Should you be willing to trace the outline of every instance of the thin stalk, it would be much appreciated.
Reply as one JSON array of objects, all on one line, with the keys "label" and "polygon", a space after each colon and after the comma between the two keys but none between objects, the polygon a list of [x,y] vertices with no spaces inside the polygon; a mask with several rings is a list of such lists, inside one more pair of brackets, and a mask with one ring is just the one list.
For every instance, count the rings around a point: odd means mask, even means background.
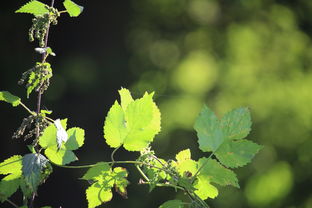
[{"label": "thin stalk", "polygon": [[207,160],[197,171],[192,178],[192,184],[194,182],[197,176],[203,168],[205,166],[206,166],[209,161],[210,158],[214,155],[215,151],[211,153],[207,159]]},{"label": "thin stalk", "polygon": [[20,102],[20,105],[27,111],[32,115],[36,115],[36,113],[30,110],[24,103]]},{"label": "thin stalk", "polygon": [[[38,91],[37,102],[37,106],[36,113],[38,117],[39,115],[41,110],[41,106],[42,94],[40,89]],[[45,42],[44,47],[47,47],[48,43],[48,41],[50,25],[49,25],[46,32],[45,38]],[[38,121],[37,120],[36,129],[36,140],[38,140],[40,136],[40,129]],[[35,199],[35,193],[34,193],[31,199],[29,204],[30,204],[29,208],[33,208],[33,204]],[[42,63],[44,63],[45,62],[46,54],[45,52],[43,55],[42,53]],[[51,0],[51,7],[55,6],[54,5],[54,0]]]},{"label": "thin stalk", "polygon": [[121,146],[120,146],[116,148],[112,151],[111,155],[111,159],[112,161],[111,166],[113,166],[115,162],[114,157],[114,155],[116,152]]},{"label": "thin stalk", "polygon": [[5,199],[5,201],[6,201],[14,207],[17,208],[19,208],[19,206],[15,204],[15,203],[8,199]]},{"label": "thin stalk", "polygon": [[149,179],[138,165],[135,165],[135,166],[141,175],[145,180],[147,182],[151,181]]}]

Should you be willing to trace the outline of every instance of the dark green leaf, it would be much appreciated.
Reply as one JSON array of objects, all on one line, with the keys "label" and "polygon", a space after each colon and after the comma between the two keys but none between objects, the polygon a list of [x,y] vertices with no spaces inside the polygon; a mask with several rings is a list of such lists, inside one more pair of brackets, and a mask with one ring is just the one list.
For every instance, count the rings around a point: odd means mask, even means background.
[{"label": "dark green leaf", "polygon": [[39,154],[35,154],[31,153],[32,154],[28,154],[23,157],[22,166],[23,164],[22,170],[23,174],[26,184],[30,189],[32,192],[36,192],[37,188],[43,181],[43,174],[44,170],[47,166],[48,161],[43,155]]},{"label": "dark green leaf", "polygon": [[182,208],[184,207],[184,203],[180,200],[170,200],[166,202],[159,206],[159,208]]}]

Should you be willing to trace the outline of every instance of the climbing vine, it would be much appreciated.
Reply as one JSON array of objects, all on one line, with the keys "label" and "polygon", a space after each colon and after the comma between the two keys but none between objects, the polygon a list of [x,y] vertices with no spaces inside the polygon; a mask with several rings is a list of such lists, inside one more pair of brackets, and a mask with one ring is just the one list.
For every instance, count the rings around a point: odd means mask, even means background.
[{"label": "climbing vine", "polygon": [[[51,118],[52,110],[41,110],[41,96],[48,89],[53,72],[51,64],[47,62],[48,57],[56,55],[48,45],[49,27],[57,24],[62,14],[67,14],[72,17],[78,17],[84,8],[69,0],[63,2],[65,10],[60,11],[54,7],[54,0],[48,5],[36,0],[32,0],[16,11],[16,13],[28,13],[34,16],[28,36],[30,41],[37,40],[39,47],[34,50],[42,55],[41,61],[35,62],[34,66],[24,72],[18,83],[25,86],[27,98],[33,93],[37,93],[37,105],[34,111],[26,106],[20,98],[7,91],[0,91],[0,100],[9,103],[14,107],[23,107],[28,113],[14,134],[12,138],[23,138],[28,145],[30,153],[23,155],[14,155],[0,163],[0,173],[3,177],[0,182],[0,202],[8,203],[17,208],[35,208],[34,203],[39,186],[47,181],[52,172],[54,166],[66,168],[85,168],[86,172],[81,178],[86,181],[86,198],[89,208],[93,208],[109,202],[115,193],[119,194],[126,199],[129,182],[127,178],[129,171],[122,166],[127,163],[135,166],[140,176],[139,184],[148,185],[150,191],[160,186],[164,186],[185,193],[190,200],[186,201],[175,199],[160,204],[159,208],[209,207],[205,200],[209,198],[216,198],[219,192],[217,186],[233,186],[239,188],[238,179],[233,169],[247,165],[262,147],[245,138],[251,130],[251,120],[248,108],[237,108],[218,118],[211,109],[204,105],[194,124],[194,129],[197,133],[197,140],[200,151],[210,153],[209,157],[202,157],[197,161],[192,159],[190,148],[177,153],[173,159],[167,160],[158,157],[152,149],[150,145],[161,130],[161,114],[153,98],[154,92],[150,93],[146,92],[142,97],[134,99],[128,89],[122,87],[118,92],[121,100],[115,100],[106,117],[103,128],[103,133],[106,143],[112,148],[111,161],[100,161],[92,165],[73,166],[67,165],[79,159],[74,152],[84,144],[85,136],[85,131],[78,127],[68,127],[68,118]],[[132,161],[116,161],[114,156],[119,148],[123,148],[131,153],[136,152],[140,153],[139,157]],[[23,193],[23,200],[19,206],[17,202],[10,201],[10,197],[19,190]]]}]

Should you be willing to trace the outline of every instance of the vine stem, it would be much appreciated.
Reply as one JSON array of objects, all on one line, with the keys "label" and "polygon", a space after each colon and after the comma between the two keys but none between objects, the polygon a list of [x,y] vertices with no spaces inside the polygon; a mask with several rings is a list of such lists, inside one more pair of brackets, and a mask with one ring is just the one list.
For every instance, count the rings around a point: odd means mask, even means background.
[{"label": "vine stem", "polygon": [[[42,94],[40,88],[38,91],[37,102],[37,107],[36,112],[37,116],[39,116],[41,108],[41,106]],[[48,43],[48,39],[49,35],[50,23],[47,28],[47,29],[45,37],[45,42],[44,47],[47,47]],[[37,120],[36,133],[36,140],[38,140],[40,136],[40,129],[38,121]],[[34,201],[36,194],[37,193],[33,193],[30,202],[29,208],[33,208]],[[42,62],[43,64],[46,60],[45,61],[46,56],[46,52],[42,54]],[[54,5],[54,0],[51,0],[51,7],[55,6]]]}]

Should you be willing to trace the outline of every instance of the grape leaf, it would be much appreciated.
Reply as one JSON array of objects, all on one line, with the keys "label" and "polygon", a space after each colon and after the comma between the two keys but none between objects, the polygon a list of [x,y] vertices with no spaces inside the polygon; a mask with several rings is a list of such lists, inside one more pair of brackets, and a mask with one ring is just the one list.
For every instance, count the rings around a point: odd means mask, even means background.
[{"label": "grape leaf", "polygon": [[219,121],[213,112],[205,105],[202,110],[195,123],[194,127],[197,132],[199,147],[202,151],[207,152],[211,151],[224,166],[233,168],[240,167],[246,165],[255,155],[261,148],[261,146],[247,140],[242,139],[247,136],[250,131],[251,123],[250,114],[247,108],[241,108],[235,109],[227,114]]},{"label": "grape leaf", "polygon": [[104,137],[108,145],[114,148],[116,148],[123,145],[126,150],[131,151],[140,151],[149,145],[153,141],[154,137],[160,130],[160,113],[156,105],[152,99],[153,93],[150,94],[146,93],[141,99],[132,100],[131,95],[124,89],[119,91],[121,98],[121,105],[116,101],[109,111],[107,116],[105,120],[104,128]]},{"label": "grape leaf", "polygon": [[26,184],[32,192],[36,192],[38,186],[42,183],[45,178],[44,174],[46,167],[47,169],[48,161],[43,155],[30,153],[31,154],[27,154],[23,157],[22,166],[23,164],[22,170],[24,178]]},{"label": "grape leaf", "polygon": [[[76,127],[71,128],[66,131],[68,138],[66,142],[62,142],[60,147],[57,141],[57,129],[54,124],[49,125],[44,131],[42,135],[39,139],[39,145],[43,148],[45,149],[45,154],[49,159],[52,162],[60,165],[64,165],[72,162],[77,160],[78,159],[74,153],[71,151],[77,149],[83,145],[84,143],[85,134],[83,129]],[[66,129],[67,123],[67,119],[62,119],[61,122],[63,129]]]},{"label": "grape leaf", "polygon": [[236,174],[232,171],[224,167],[217,161],[213,159],[209,159],[204,157],[199,159],[198,164],[198,169],[201,168],[198,176],[200,177],[204,177],[209,178],[211,182],[218,184],[222,186],[231,185],[235,187],[239,188],[238,181]]},{"label": "grape leaf", "polygon": [[18,106],[21,102],[21,99],[18,97],[11,94],[10,92],[6,91],[0,91],[0,101],[4,101],[8,103],[11,103],[13,107],[14,107]]},{"label": "grape leaf", "polygon": [[93,208],[98,206],[102,204],[111,200],[113,195],[112,196],[111,188],[112,187],[107,184],[103,185],[104,184],[94,183],[86,190],[86,196],[88,203],[88,208]]},{"label": "grape leaf", "polygon": [[200,197],[202,200],[206,200],[208,198],[215,198],[218,194],[218,189],[214,186],[210,184],[210,181],[208,177],[204,176],[198,176],[194,184],[194,187],[197,189],[194,191],[196,195]]},{"label": "grape leaf", "polygon": [[71,17],[75,17],[79,16],[82,12],[84,8],[83,7],[78,5],[72,1],[70,0],[65,0],[63,3],[63,4],[67,11],[70,16]]},{"label": "grape leaf", "polygon": [[255,155],[262,147],[262,146],[247,140],[243,139],[244,140],[234,141],[229,141],[223,144],[221,147],[215,154],[221,163],[228,167],[232,168],[241,167],[245,165],[250,162]]},{"label": "grape leaf", "polygon": [[220,127],[219,121],[215,114],[206,106],[204,106],[197,119],[194,125],[194,128],[197,132],[198,137],[199,147],[202,151],[207,152],[211,151],[213,152],[217,150],[224,141],[224,133],[223,133],[221,128]]},{"label": "grape leaf", "polygon": [[172,165],[176,167],[178,173],[183,177],[189,178],[197,172],[197,162],[191,159],[191,153],[189,149],[187,149],[179,152],[176,156],[177,162]]},{"label": "grape leaf", "polygon": [[12,174],[20,176],[22,173],[22,156],[18,155],[15,155],[5,160],[1,163],[0,164],[0,174]]},{"label": "grape leaf", "polygon": [[48,5],[47,5],[35,0],[31,0],[33,1],[30,1],[24,5],[19,9],[14,12],[17,13],[27,13],[32,14],[36,16],[39,16],[45,14],[49,12],[48,8],[47,10]]},{"label": "grape leaf", "polygon": [[249,108],[237,108],[226,114],[222,117],[221,122],[221,128],[222,128],[227,140],[230,140],[241,139],[247,136],[249,133],[251,129],[251,122],[250,113],[248,109]]},{"label": "grape leaf", "polygon": [[184,203],[180,200],[171,200],[167,201],[158,207],[161,208],[182,208],[184,207]]},{"label": "grape leaf", "polygon": [[88,201],[88,207],[93,208],[111,200],[113,195],[112,194],[112,188],[115,187],[116,191],[124,197],[127,197],[126,185],[127,186],[129,182],[126,179],[128,173],[125,168],[117,167],[112,170],[109,164],[104,162],[98,162],[95,166],[90,168],[81,179],[90,180],[94,182],[86,191],[86,197]]}]

